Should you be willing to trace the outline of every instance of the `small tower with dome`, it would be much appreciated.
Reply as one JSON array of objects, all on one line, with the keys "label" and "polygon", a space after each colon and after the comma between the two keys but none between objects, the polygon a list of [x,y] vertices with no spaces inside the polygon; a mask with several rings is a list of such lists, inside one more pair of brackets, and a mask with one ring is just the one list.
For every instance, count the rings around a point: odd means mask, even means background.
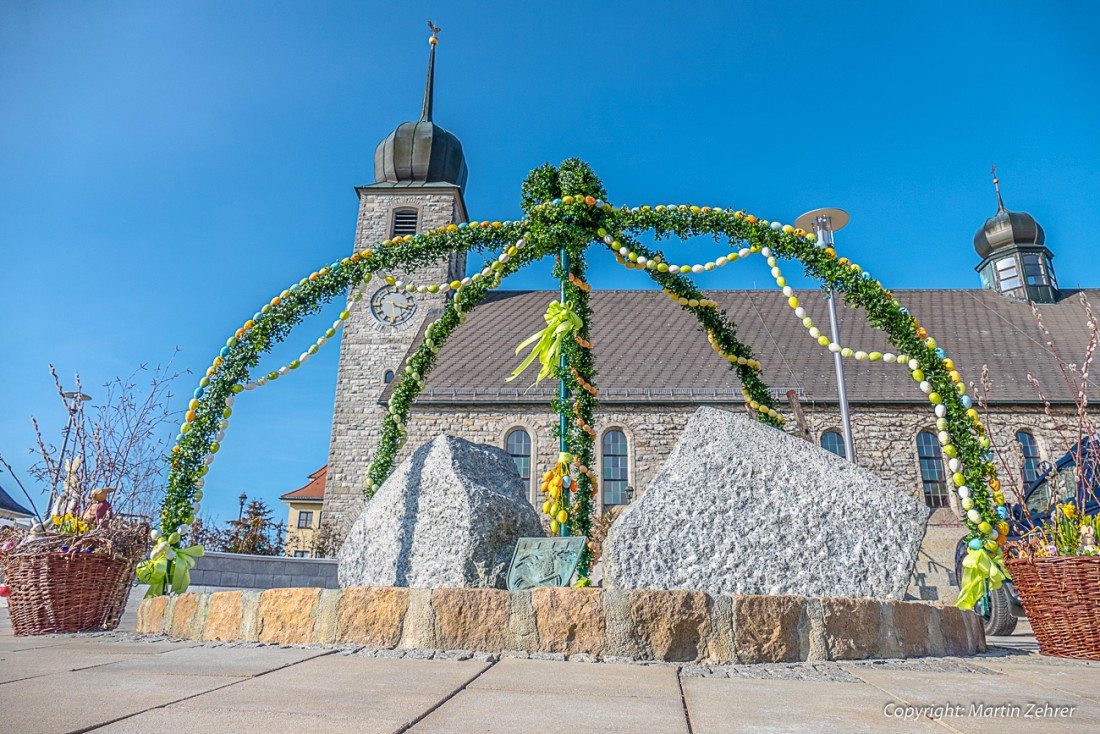
[{"label": "small tower with dome", "polygon": [[1025,212],[1011,212],[1004,206],[994,166],[993,179],[998,201],[998,209],[995,215],[989,218],[974,236],[974,248],[982,260],[976,269],[980,275],[983,288],[996,291],[1009,298],[1036,303],[1055,303],[1060,296],[1052,262],[1054,255],[1045,245],[1045,232],[1033,216]]}]

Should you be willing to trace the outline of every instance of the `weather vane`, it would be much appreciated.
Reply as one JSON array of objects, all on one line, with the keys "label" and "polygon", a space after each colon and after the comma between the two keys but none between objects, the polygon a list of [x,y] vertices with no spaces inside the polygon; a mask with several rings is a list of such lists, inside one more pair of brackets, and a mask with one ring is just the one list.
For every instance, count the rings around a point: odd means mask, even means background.
[{"label": "weather vane", "polygon": [[434,25],[432,21],[428,20],[427,24],[432,34],[428,42],[433,46],[438,44],[438,40],[437,35],[441,29]]}]

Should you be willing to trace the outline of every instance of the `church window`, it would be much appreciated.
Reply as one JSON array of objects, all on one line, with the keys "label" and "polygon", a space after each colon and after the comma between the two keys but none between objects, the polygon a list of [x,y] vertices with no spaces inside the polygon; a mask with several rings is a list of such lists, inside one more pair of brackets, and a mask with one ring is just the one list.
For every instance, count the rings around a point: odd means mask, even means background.
[{"label": "church window", "polygon": [[419,213],[417,209],[396,209],[393,213],[392,229],[391,236],[402,236],[413,235],[417,234]]},{"label": "church window", "polygon": [[1025,430],[1021,430],[1016,432],[1016,439],[1020,445],[1022,454],[1021,477],[1025,489],[1037,478],[1040,459],[1037,443],[1031,433]]},{"label": "church window", "polygon": [[1048,255],[1044,260],[1047,276],[1052,287],[1057,288],[1056,276],[1053,267],[1051,258]]},{"label": "church window", "polygon": [[1028,285],[1043,285],[1046,283],[1041,262],[1039,255],[1033,254],[1027,254],[1022,256],[1025,277]]},{"label": "church window", "polygon": [[843,458],[846,458],[846,452],[844,440],[842,434],[835,430],[828,430],[823,433],[821,437],[821,447]]},{"label": "church window", "polygon": [[944,463],[942,458],[940,445],[936,435],[929,431],[921,431],[917,437],[917,446],[921,477],[926,504],[932,508],[948,507],[948,495]]},{"label": "church window", "polygon": [[602,441],[602,461],[603,501],[605,506],[622,505],[630,502],[627,444],[627,440],[623,430],[613,429],[604,433]]},{"label": "church window", "polygon": [[394,378],[394,372],[391,370],[386,370],[384,374],[384,384],[388,384],[392,382]]},{"label": "church window", "polygon": [[1019,272],[1015,258],[1009,257],[1000,259],[996,263],[997,276],[1000,287],[1002,291],[1021,287],[1021,282]]},{"label": "church window", "polygon": [[529,484],[531,475],[531,457],[532,449],[531,438],[527,431],[521,428],[517,428],[508,433],[506,439],[506,452],[512,457],[521,478],[525,484]]}]

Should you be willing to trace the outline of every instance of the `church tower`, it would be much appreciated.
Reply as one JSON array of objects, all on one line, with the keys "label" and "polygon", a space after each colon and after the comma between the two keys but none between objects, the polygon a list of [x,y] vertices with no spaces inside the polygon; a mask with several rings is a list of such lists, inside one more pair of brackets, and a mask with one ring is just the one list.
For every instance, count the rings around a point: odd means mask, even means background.
[{"label": "church tower", "polygon": [[[381,431],[384,408],[379,401],[381,393],[402,367],[404,357],[425,320],[439,313],[445,304],[446,294],[412,294],[387,285],[380,275],[406,276],[403,272],[379,273],[363,295],[370,307],[355,310],[343,329],[326,484],[324,522],[346,533],[361,507],[365,476]],[[354,251],[369,249],[394,236],[414,234],[445,225],[468,221],[463,196],[468,172],[459,138],[433,122],[434,68],[438,28],[433,28],[421,115],[418,121],[402,123],[376,147],[374,159],[374,183],[356,188],[360,203]],[[416,269],[415,282],[426,285],[450,282],[465,276],[465,254],[452,254],[447,259]]]},{"label": "church tower", "polygon": [[982,260],[976,269],[980,275],[983,289],[993,290],[1007,297],[1034,303],[1054,303],[1060,298],[1052,261],[1054,256],[1045,244],[1045,232],[1036,220],[1027,212],[1013,212],[1006,209],[999,188],[999,180],[993,167],[993,179],[998,201],[998,210],[994,216],[989,218],[974,236],[974,248]]}]

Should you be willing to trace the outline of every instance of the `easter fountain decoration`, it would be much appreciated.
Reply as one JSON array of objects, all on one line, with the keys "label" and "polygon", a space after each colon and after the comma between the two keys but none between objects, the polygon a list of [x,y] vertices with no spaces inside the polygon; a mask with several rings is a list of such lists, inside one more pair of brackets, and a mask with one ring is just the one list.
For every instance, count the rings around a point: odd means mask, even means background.
[{"label": "easter fountain decoration", "polygon": [[[692,282],[693,275],[754,261],[764,262],[795,317],[822,348],[856,360],[900,365],[927,396],[970,538],[959,606],[966,609],[1006,578],[1003,561],[1007,511],[988,448],[989,439],[951,358],[880,282],[800,229],[738,210],[696,205],[616,206],[608,202],[604,186],[586,163],[572,158],[558,167],[546,164],[532,171],[522,185],[523,218],[518,221],[478,221],[449,225],[416,235],[398,236],[324,266],[277,294],[228,338],[197,386],[171,454],[168,486],[150,556],[137,570],[152,595],[187,590],[190,570],[203,549],[186,541],[199,510],[206,476],[219,451],[240,394],[289,378],[328,343],[360,304],[366,284],[379,280],[413,294],[449,292],[450,298],[396,378],[379,441],[362,488],[368,500],[387,478],[405,441],[410,410],[450,335],[490,292],[523,267],[550,255],[556,257],[553,275],[560,283],[560,298],[548,304],[544,327],[516,350],[531,349],[509,380],[537,361],[538,379],[557,378],[561,387],[551,406],[558,416],[559,462],[541,483],[552,531],[563,536],[589,534],[595,490],[593,417],[599,405],[599,392],[589,338],[589,286],[585,279],[589,248],[604,250],[622,266],[658,283],[672,304],[693,314],[718,357],[727,361],[740,380],[746,406],[758,422],[780,429],[784,423],[751,348],[738,340],[733,322]],[[787,284],[779,263],[796,260],[808,276],[839,293],[885,335],[897,352],[866,351],[834,342],[817,328]],[[348,302],[336,321],[294,361],[266,373],[254,374],[264,353],[288,337],[294,325],[344,293]],[[480,270],[450,283],[413,283],[389,274],[399,269],[406,272],[457,252],[491,253]],[[640,241],[647,232],[659,239],[709,236],[719,245],[720,253],[707,263],[684,264]],[[578,570],[583,580],[592,558],[586,551]]]}]

